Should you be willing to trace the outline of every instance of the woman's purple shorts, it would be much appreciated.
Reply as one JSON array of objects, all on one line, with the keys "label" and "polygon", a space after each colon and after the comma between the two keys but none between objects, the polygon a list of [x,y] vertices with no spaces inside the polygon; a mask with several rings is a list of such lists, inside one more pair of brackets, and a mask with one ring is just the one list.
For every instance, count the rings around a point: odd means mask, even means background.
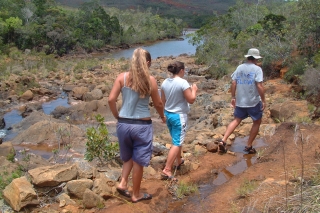
[{"label": "woman's purple shorts", "polygon": [[117,125],[117,134],[119,142],[120,150],[120,155],[121,159],[125,162],[129,161],[132,157],[132,160],[142,166],[148,167],[151,158],[153,145],[152,146],[153,134],[153,130],[152,121],[150,120],[145,121],[145,120],[128,119],[124,118],[119,118]]}]

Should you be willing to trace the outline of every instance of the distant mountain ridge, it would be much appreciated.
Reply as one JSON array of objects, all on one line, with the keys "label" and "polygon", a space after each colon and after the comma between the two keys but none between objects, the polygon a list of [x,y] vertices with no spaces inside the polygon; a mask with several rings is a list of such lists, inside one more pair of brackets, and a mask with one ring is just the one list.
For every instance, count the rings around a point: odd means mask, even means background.
[{"label": "distant mountain ridge", "polygon": [[[177,9],[198,14],[198,13],[202,12],[209,13],[213,14],[213,12],[222,13],[227,12],[228,8],[236,3],[236,0],[117,0],[119,1],[113,0],[99,0],[100,4],[104,6],[111,7],[115,7],[121,9],[134,9],[141,8],[145,9],[150,7],[157,10],[161,13],[165,14],[167,10]],[[87,0],[57,0],[60,4],[75,7],[81,6],[80,5],[85,2],[90,2]]]},{"label": "distant mountain ridge", "polygon": [[[99,3],[101,6],[108,7],[112,7],[117,8],[122,10],[131,9],[136,9],[143,10],[151,8],[152,12],[161,16],[169,18],[177,18],[181,19],[186,23],[188,27],[199,28],[205,24],[209,19],[215,15],[218,15],[226,13],[230,7],[236,5],[236,0],[100,0]],[[90,0],[56,0],[59,4],[74,7],[79,7],[82,3],[86,2],[90,2]],[[255,0],[243,0],[246,2],[255,2]]]}]

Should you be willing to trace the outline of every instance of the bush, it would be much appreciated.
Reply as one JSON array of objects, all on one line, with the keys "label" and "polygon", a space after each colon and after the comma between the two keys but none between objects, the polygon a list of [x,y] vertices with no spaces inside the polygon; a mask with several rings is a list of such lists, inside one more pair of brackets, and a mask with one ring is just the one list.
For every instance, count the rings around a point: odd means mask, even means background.
[{"label": "bush", "polygon": [[285,75],[284,77],[287,81],[291,82],[294,78],[295,80],[294,76],[301,75],[303,75],[306,69],[306,61],[303,59],[297,59],[297,60],[293,62],[291,67],[290,67],[288,71]]},{"label": "bush", "polygon": [[179,182],[175,193],[176,197],[180,199],[185,198],[183,197],[188,196],[194,193],[198,193],[198,189],[197,185],[193,184],[189,184],[184,182]]},{"label": "bush", "polygon": [[302,78],[303,84],[306,88],[308,92],[308,94],[313,95],[317,95],[320,90],[320,86],[319,81],[320,77],[320,73],[319,71],[320,67],[316,68],[310,67],[311,68],[307,68]]},{"label": "bush", "polygon": [[19,168],[17,169],[11,173],[10,174],[6,171],[2,171],[0,174],[0,199],[4,198],[3,197],[3,193],[2,195],[3,188],[4,190],[6,186],[10,184],[12,180],[18,178],[22,176],[23,174],[22,170]]},{"label": "bush", "polygon": [[104,118],[100,115],[99,114],[95,116],[96,121],[98,122],[98,126],[95,128],[93,127],[87,128],[87,139],[85,157],[86,160],[91,161],[97,157],[102,165],[104,159],[105,160],[108,161],[116,157],[119,151],[119,147],[118,143],[116,143],[110,142],[109,135],[107,128],[104,122]]}]

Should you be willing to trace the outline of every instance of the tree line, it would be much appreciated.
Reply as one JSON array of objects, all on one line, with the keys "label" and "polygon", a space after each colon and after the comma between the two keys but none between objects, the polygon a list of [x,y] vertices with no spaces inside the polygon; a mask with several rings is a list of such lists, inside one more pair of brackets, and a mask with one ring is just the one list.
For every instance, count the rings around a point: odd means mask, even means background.
[{"label": "tree line", "polygon": [[[287,65],[290,61],[307,60],[306,63],[317,65],[320,61],[317,60],[320,47],[320,16],[317,14],[320,9],[320,2],[316,0],[292,1],[281,1],[277,0],[263,1],[259,1],[256,3],[247,3],[242,0],[238,0],[235,6],[231,7],[226,14],[214,17],[197,31],[196,35],[192,37],[192,42],[198,46],[197,53],[198,62],[207,64],[215,70],[218,78],[219,74],[216,69],[227,70],[228,65],[238,63],[237,59],[246,52],[249,48],[254,47],[259,48],[264,55],[263,66],[270,72],[274,71],[269,67],[272,62],[281,62],[283,66]],[[294,57],[294,52],[298,53],[298,57]]]},{"label": "tree line", "polygon": [[181,34],[184,25],[180,19],[168,19],[153,14],[149,11],[129,10],[123,11],[113,8],[104,8],[96,1],[85,2],[77,9],[64,7],[59,5],[53,0],[1,0],[0,5],[0,53],[7,53],[10,47],[14,46],[22,50],[27,49],[31,49],[44,52],[47,54],[56,54],[61,55],[69,53],[75,49],[82,48],[88,52],[105,47],[107,45],[114,45],[139,43],[167,38],[175,37]]},{"label": "tree line", "polygon": [[288,67],[289,69],[285,76],[288,81],[299,81],[306,89],[301,93],[305,97],[312,97],[320,91],[319,81],[320,75],[320,18],[319,14],[320,8],[320,0],[289,1],[271,0],[266,1],[260,0],[255,3],[247,3],[242,0],[238,0],[235,6],[231,7],[226,14],[214,17],[197,31],[196,35],[192,37],[192,42],[198,46],[196,54],[198,62],[207,64],[210,69],[211,76],[215,78],[219,78],[231,72],[234,67],[242,61],[239,61],[247,51],[248,49],[253,47],[258,48],[263,56],[262,65],[266,78],[279,77],[279,70],[283,67]]}]

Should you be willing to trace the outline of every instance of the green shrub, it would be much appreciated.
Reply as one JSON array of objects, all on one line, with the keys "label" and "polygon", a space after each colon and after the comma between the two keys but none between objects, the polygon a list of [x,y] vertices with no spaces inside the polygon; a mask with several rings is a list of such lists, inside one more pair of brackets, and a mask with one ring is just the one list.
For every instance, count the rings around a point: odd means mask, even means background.
[{"label": "green shrub", "polygon": [[17,169],[11,173],[10,174],[6,171],[0,173],[0,199],[4,198],[1,196],[3,196],[2,192],[5,187],[10,184],[12,180],[18,178],[22,176],[23,174],[22,170],[19,168]]},{"label": "green shrub", "polygon": [[303,85],[305,86],[307,90],[309,95],[317,95],[320,90],[320,86],[319,82],[320,76],[320,71],[319,73],[320,66],[316,68],[310,67],[308,67],[305,72],[305,73],[302,78]]},{"label": "green shrub", "polygon": [[250,195],[250,193],[254,191],[257,187],[257,183],[255,181],[245,180],[241,185],[239,189],[237,189],[237,193],[240,198],[244,198]]},{"label": "green shrub", "polygon": [[306,69],[306,61],[303,59],[296,59],[298,60],[294,61],[289,69],[286,73],[284,77],[287,81],[291,82],[294,78],[294,76],[299,76],[304,74]]},{"label": "green shrub", "polygon": [[198,191],[198,187],[194,184],[188,184],[183,182],[179,182],[178,186],[176,190],[176,197],[180,199],[193,193],[197,193]]},{"label": "green shrub", "polygon": [[85,157],[86,160],[91,161],[96,158],[98,158],[101,164],[104,160],[108,161],[116,157],[119,151],[119,147],[118,143],[116,143],[110,142],[108,130],[104,122],[104,118],[100,115],[99,114],[95,116],[96,121],[98,122],[98,126],[95,128],[96,127],[91,127],[87,128],[87,133],[86,131],[87,139]]},{"label": "green shrub", "polygon": [[9,151],[11,152],[7,155],[6,159],[11,162],[14,162],[14,160],[15,155],[14,151]]}]

